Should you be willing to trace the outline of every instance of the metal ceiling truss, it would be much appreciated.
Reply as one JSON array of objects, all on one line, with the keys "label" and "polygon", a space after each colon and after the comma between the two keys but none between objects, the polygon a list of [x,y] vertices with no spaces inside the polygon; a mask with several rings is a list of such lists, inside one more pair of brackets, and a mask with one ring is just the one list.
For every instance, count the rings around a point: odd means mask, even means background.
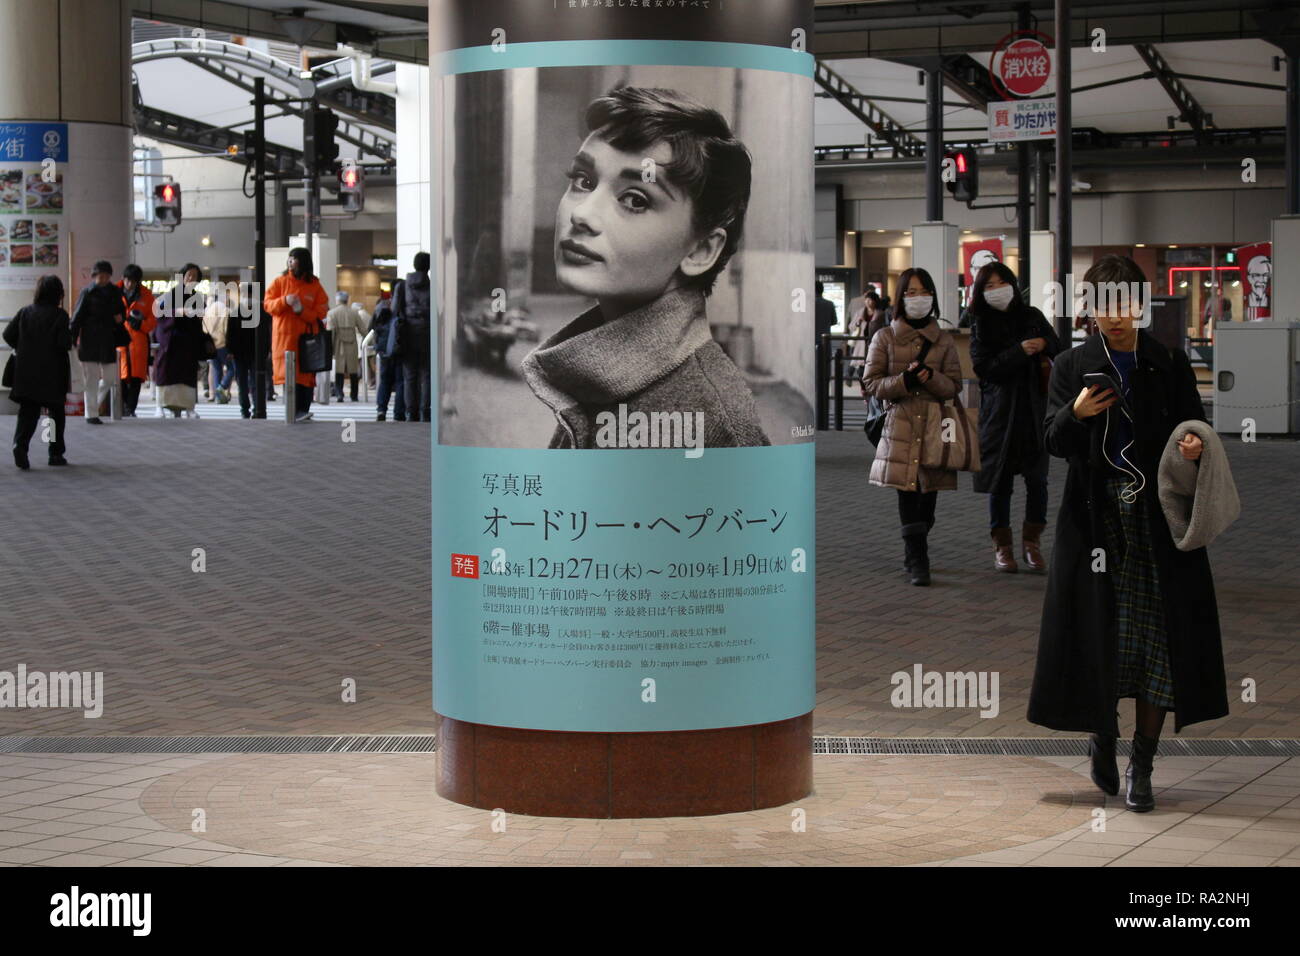
[{"label": "metal ceiling truss", "polygon": [[924,142],[887,114],[851,84],[819,59],[816,63],[815,76],[817,84],[846,109],[865,124],[872,133],[901,156],[921,156],[924,151]]},{"label": "metal ceiling truss", "polygon": [[[228,128],[211,126],[196,120],[159,110],[137,103],[134,108],[135,128],[139,135],[189,149],[221,155],[231,161],[246,165],[249,158],[244,151],[245,140],[242,134]],[[304,156],[300,151],[268,141],[265,145],[268,172],[280,176],[300,175]],[[227,152],[232,145],[240,151],[234,154]]]},{"label": "metal ceiling truss", "polygon": [[[168,38],[134,44],[132,48],[132,64],[171,58],[183,58],[251,93],[253,76],[260,74],[281,86],[287,95],[296,96],[301,81],[297,71],[287,64],[261,51],[237,44],[205,38]],[[344,60],[334,60],[315,72],[322,75],[317,85],[317,99],[321,105],[391,132],[396,130],[396,106],[393,97],[383,94],[360,91],[342,83]],[[375,148],[367,144],[365,130],[339,137],[384,159],[391,158],[392,141],[371,134]],[[388,142],[387,152],[380,144]]]},{"label": "metal ceiling truss", "polygon": [[1134,48],[1179,111],[1178,120],[1188,123],[1201,141],[1208,129],[1213,127],[1212,116],[1206,112],[1157,49],[1149,44],[1135,44]]},{"label": "metal ceiling truss", "polygon": [[[391,160],[395,145],[393,140],[367,129],[341,116],[335,138],[356,146],[362,156],[368,154],[384,160]],[[255,75],[231,63],[218,60],[193,59],[192,64],[212,74],[253,95]],[[306,117],[306,110],[302,104],[268,96],[267,105],[280,107],[285,113],[300,118]]]}]

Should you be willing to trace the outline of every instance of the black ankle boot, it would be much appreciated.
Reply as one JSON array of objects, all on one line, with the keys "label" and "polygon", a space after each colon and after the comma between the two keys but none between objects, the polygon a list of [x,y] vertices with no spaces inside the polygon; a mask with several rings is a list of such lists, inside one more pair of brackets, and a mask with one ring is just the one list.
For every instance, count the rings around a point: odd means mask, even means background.
[{"label": "black ankle boot", "polygon": [[927,540],[927,525],[923,522],[904,525],[901,530],[905,546],[906,560],[910,583],[916,586],[929,586],[931,582],[929,566]]},{"label": "black ankle boot", "polygon": [[1148,812],[1154,809],[1155,803],[1151,785],[1151,777],[1158,740],[1135,733],[1132,744],[1132,752],[1126,772],[1127,791],[1126,796],[1126,805],[1129,810],[1136,812]]},{"label": "black ankle boot", "polygon": [[1116,737],[1092,734],[1090,738],[1089,753],[1091,760],[1091,779],[1098,788],[1109,795],[1117,795],[1119,788],[1119,775],[1116,757]]}]

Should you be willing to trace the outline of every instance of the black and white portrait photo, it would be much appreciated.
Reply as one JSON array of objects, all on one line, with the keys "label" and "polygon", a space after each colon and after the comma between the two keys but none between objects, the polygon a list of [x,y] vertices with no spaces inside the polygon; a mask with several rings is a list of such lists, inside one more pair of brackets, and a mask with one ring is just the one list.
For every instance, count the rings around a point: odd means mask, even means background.
[{"label": "black and white portrait photo", "polygon": [[[524,448],[707,448],[805,442],[813,419],[810,351],[812,239],[793,212],[808,202],[806,177],[792,175],[790,139],[807,137],[793,76],[772,71],[649,67],[562,67],[462,74],[442,79],[434,108],[446,110],[450,135],[442,144],[441,214],[453,239],[439,262],[439,439],[442,444]],[[773,122],[773,101],[788,104],[789,125]]]}]

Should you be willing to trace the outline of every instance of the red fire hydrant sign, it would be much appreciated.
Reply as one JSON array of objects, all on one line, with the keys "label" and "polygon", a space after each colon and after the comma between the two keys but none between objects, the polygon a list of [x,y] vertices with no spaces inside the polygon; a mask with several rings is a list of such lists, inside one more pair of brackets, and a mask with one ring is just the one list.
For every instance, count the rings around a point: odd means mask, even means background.
[{"label": "red fire hydrant sign", "polygon": [[1053,69],[1051,39],[1036,31],[1015,31],[1002,39],[990,58],[989,73],[994,86],[1005,94],[1008,99],[1050,95],[1052,91]]},{"label": "red fire hydrant sign", "polygon": [[479,559],[477,555],[470,555],[451,553],[451,576],[457,577],[477,579],[479,575]]}]

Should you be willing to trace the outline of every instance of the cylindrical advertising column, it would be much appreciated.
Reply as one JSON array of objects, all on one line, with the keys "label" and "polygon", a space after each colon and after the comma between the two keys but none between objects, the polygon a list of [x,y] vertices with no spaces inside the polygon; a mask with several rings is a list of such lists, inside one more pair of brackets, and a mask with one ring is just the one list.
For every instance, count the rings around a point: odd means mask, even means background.
[{"label": "cylindrical advertising column", "polygon": [[466,805],[546,816],[625,817],[711,814],[780,805],[811,793],[814,684],[813,228],[811,2],[718,0],[435,0],[431,5],[433,275],[408,277],[407,299],[427,293],[432,315],[433,704],[438,720],[438,793]]}]

